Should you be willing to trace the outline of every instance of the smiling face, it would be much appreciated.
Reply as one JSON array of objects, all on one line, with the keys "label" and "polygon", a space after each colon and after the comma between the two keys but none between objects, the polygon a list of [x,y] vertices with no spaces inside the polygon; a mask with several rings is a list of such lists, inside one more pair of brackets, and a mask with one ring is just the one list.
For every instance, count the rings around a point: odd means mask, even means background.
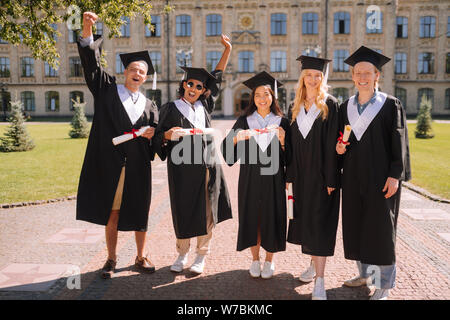
[{"label": "smiling face", "polygon": [[259,113],[265,113],[270,112],[270,108],[272,104],[273,100],[272,94],[270,91],[270,86],[260,86],[256,88],[254,96],[254,101]]},{"label": "smiling face", "polygon": [[305,69],[304,82],[305,86],[308,91],[311,90],[315,90],[319,89],[321,83],[323,78],[323,75],[321,71],[313,69]]},{"label": "smiling face", "polygon": [[194,104],[199,98],[206,90],[202,82],[198,80],[192,79],[187,79],[189,80],[183,82],[184,93],[183,98],[192,104]]},{"label": "smiling face", "polygon": [[137,61],[134,62],[130,63],[124,71],[125,81],[125,86],[129,89],[133,91],[134,91],[138,90],[141,85],[147,80],[147,67],[144,63]]},{"label": "smiling face", "polygon": [[379,78],[380,74],[378,70],[376,69],[374,65],[369,62],[364,61],[356,64],[353,69],[352,74],[352,79],[359,93],[360,92],[373,92],[375,89],[375,85]]}]

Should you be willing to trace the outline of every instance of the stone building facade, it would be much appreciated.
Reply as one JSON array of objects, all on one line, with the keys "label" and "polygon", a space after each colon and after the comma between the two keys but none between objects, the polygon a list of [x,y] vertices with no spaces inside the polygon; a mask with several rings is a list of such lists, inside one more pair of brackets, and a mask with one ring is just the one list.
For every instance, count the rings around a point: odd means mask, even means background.
[{"label": "stone building facade", "polygon": [[[269,71],[284,84],[279,93],[280,104],[285,109],[294,98],[300,67],[296,58],[303,53],[333,60],[329,72],[330,93],[343,100],[354,94],[355,89],[351,80],[351,71],[342,61],[362,44],[378,50],[393,59],[382,69],[381,90],[399,97],[403,102],[409,115],[417,114],[420,97],[425,95],[432,100],[432,112],[434,116],[450,116],[450,0],[375,0],[371,1],[321,0],[267,0],[217,0],[199,1],[177,0],[169,1],[176,9],[168,15],[162,13],[166,1],[153,0],[153,31],[144,25],[142,17],[137,17],[122,28],[123,37],[108,39],[108,30],[100,23],[98,27],[105,37],[104,48],[106,52],[107,71],[116,76],[119,83],[123,81],[122,68],[118,58],[118,53],[148,49],[158,71],[158,88],[157,92],[151,91],[152,77],[142,86],[145,93],[159,104],[175,99],[182,74],[177,65],[213,68],[220,58],[223,48],[220,42],[220,33],[226,33],[232,40],[233,50],[225,75],[216,115],[235,116],[248,104],[250,91],[241,83],[261,70]],[[93,99],[86,86],[80,68],[74,34],[63,24],[56,26],[61,34],[56,43],[61,56],[59,70],[53,70],[41,61],[32,61],[29,48],[21,45],[16,47],[0,41],[0,82],[6,84],[8,93],[13,97],[19,97],[24,101],[26,114],[37,117],[71,116],[71,98],[79,96],[87,103],[86,110],[88,115],[93,115]]]}]

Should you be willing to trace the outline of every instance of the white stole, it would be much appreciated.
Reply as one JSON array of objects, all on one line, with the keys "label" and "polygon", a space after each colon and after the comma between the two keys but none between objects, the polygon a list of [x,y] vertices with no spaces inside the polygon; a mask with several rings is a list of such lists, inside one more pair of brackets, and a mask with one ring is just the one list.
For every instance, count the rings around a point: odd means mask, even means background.
[{"label": "white stole", "polygon": [[364,110],[361,115],[359,115],[356,101],[355,100],[355,95],[349,98],[347,109],[347,116],[353,132],[358,141],[359,141],[370,124],[375,117],[381,109],[385,102],[387,97],[387,94],[378,91],[376,94],[376,98],[374,103],[369,104]]},{"label": "white stole", "polygon": [[[265,152],[267,148],[276,134],[276,130],[271,130],[267,133],[262,133],[252,136],[262,151]],[[257,114],[256,116],[257,110],[251,115],[247,117],[247,122],[250,129],[265,129],[260,124],[257,119]],[[275,125],[279,126],[281,122],[281,117],[276,115],[271,112],[265,117],[269,117],[268,120],[267,127],[271,125]]]},{"label": "white stole", "polygon": [[313,104],[307,114],[306,114],[305,110],[304,105],[302,105],[300,111],[297,116],[296,120],[299,130],[305,140],[309,133],[316,119],[319,115],[321,110],[317,108],[316,104]]},{"label": "white stole", "polygon": [[146,97],[142,93],[138,92],[138,100],[134,103],[127,89],[122,85],[120,83],[117,87],[118,95],[131,122],[134,125],[144,112],[146,104]]},{"label": "white stole", "polygon": [[206,127],[205,118],[205,111],[203,105],[201,101],[196,101],[194,104],[195,112],[192,108],[191,105],[187,103],[181,99],[179,99],[175,101],[174,102],[177,108],[182,114],[183,116],[187,118],[192,125],[196,128],[204,129]]}]

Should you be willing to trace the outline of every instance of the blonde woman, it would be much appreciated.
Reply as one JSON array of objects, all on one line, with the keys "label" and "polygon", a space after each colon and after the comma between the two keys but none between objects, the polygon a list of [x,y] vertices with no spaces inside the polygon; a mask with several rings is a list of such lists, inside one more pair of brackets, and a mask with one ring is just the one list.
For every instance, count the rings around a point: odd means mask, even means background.
[{"label": "blonde woman", "polygon": [[287,242],[302,245],[302,252],[312,257],[311,266],[299,277],[302,282],[310,282],[315,279],[314,289],[312,293],[312,300],[326,300],[326,293],[324,283],[324,273],[326,257],[334,255],[334,251],[339,211],[339,173],[335,148],[338,135],[338,103],[335,98],[327,94],[326,75],[325,71],[330,60],[305,56],[300,56],[297,60],[302,61],[302,69],[298,83],[295,99],[289,114],[291,136],[292,158],[287,169],[287,182],[292,183],[294,200],[294,218],[290,219]]}]

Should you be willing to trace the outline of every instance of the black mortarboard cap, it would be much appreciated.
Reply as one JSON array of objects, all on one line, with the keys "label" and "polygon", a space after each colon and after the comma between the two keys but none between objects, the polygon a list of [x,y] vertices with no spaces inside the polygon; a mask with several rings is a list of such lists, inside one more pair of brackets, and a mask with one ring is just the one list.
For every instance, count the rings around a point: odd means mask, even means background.
[{"label": "black mortarboard cap", "polygon": [[184,80],[194,79],[195,80],[201,81],[205,86],[209,88],[210,84],[215,83],[217,79],[210,73],[205,69],[203,68],[183,67],[179,67],[185,71]]},{"label": "black mortarboard cap", "polygon": [[266,85],[270,85],[273,91],[274,89],[275,91],[275,80],[276,82],[276,86],[280,88],[283,84],[277,80],[268,73],[266,71],[262,71],[244,82],[242,83],[245,85],[252,90],[253,90],[260,86]]},{"label": "black mortarboard cap", "polygon": [[358,62],[369,62],[373,64],[380,71],[382,66],[391,60],[391,59],[381,54],[376,51],[371,49],[364,46],[360,47],[343,62],[351,66],[355,66]]},{"label": "black mortarboard cap", "polygon": [[137,61],[144,61],[146,62],[148,66],[148,70],[147,75],[150,75],[155,73],[155,71],[149,54],[147,50],[143,51],[135,52],[120,54],[121,61],[126,69],[130,63]]},{"label": "black mortarboard cap", "polygon": [[297,60],[301,62],[301,64],[302,70],[307,69],[312,69],[320,71],[324,73],[325,75],[327,64],[332,61],[331,60],[320,58],[303,55],[302,55],[295,60]]}]

